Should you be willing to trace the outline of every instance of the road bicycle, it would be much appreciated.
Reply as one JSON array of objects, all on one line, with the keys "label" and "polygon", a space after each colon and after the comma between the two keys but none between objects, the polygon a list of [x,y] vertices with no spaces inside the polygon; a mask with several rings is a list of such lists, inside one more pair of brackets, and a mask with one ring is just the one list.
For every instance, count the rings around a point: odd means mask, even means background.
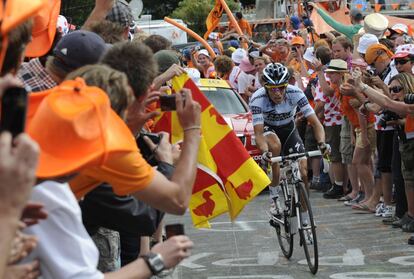
[{"label": "road bicycle", "polygon": [[279,244],[283,254],[288,259],[293,255],[293,242],[295,233],[299,233],[299,244],[303,247],[307,262],[311,273],[316,274],[318,269],[318,250],[316,229],[311,206],[307,190],[301,178],[299,167],[299,159],[312,157],[321,156],[321,151],[309,151],[311,152],[289,154],[291,155],[274,157],[271,159],[272,163],[280,163],[280,176],[281,180],[279,197],[275,198],[276,214],[270,214],[270,225],[275,228]]}]

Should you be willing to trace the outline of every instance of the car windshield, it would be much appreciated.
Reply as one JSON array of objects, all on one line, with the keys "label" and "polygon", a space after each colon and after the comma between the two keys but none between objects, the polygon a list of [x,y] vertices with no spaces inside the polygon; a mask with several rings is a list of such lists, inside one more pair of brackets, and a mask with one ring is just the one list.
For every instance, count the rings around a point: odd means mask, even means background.
[{"label": "car windshield", "polygon": [[243,104],[234,91],[228,88],[206,87],[202,87],[201,90],[209,100],[221,114],[233,114],[246,113],[247,111]]}]

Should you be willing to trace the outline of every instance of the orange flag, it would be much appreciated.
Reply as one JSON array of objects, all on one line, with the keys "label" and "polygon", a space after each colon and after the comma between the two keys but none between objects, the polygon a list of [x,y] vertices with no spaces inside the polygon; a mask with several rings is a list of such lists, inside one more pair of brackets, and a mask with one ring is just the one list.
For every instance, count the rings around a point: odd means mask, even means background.
[{"label": "orange flag", "polygon": [[220,2],[216,0],[215,6],[213,8],[210,12],[206,20],[206,24],[207,30],[205,34],[204,35],[204,39],[208,40],[207,39],[210,33],[214,31],[217,26],[219,25],[220,21],[220,19],[224,10],[224,9]]},{"label": "orange flag", "polygon": [[398,3],[395,3],[391,4],[391,5],[394,10],[397,10],[398,9],[400,4]]},{"label": "orange flag", "polygon": [[[229,211],[231,221],[235,219],[247,203],[262,191],[270,182],[269,178],[250,156],[241,142],[221,115],[198,88],[186,73],[173,79],[173,89],[176,93],[183,88],[191,89],[193,98],[200,103],[202,112],[201,117],[202,137],[198,155],[198,168],[192,196],[189,206],[194,226],[199,227],[209,227],[209,220]],[[170,131],[172,144],[183,140],[183,132],[180,126],[175,112],[163,112],[155,121],[155,131]]]},{"label": "orange flag", "polygon": [[377,12],[378,13],[381,9],[382,8],[382,4],[378,4],[376,3],[374,7],[376,13]]}]

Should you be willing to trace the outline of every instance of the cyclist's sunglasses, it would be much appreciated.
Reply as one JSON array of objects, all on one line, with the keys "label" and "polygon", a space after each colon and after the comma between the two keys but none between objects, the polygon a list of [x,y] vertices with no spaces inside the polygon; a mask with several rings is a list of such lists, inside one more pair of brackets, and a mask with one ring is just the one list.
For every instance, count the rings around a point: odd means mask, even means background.
[{"label": "cyclist's sunglasses", "polygon": [[276,92],[280,92],[285,90],[288,84],[286,83],[287,84],[277,85],[265,85],[265,88],[269,90],[269,91]]},{"label": "cyclist's sunglasses", "polygon": [[393,86],[395,87],[390,87],[389,90],[391,93],[396,94],[400,92],[404,89],[402,86]]}]

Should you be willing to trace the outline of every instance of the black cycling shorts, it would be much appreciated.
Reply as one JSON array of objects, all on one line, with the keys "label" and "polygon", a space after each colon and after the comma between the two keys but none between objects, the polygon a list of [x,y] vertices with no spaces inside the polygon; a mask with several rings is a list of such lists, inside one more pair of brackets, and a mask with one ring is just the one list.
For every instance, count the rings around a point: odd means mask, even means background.
[{"label": "black cycling shorts", "polygon": [[293,121],[288,124],[281,126],[273,126],[264,124],[264,135],[271,133],[276,134],[279,139],[280,139],[281,143],[281,155],[286,155],[294,153],[301,153],[305,152],[305,150],[303,142],[296,127]]}]

